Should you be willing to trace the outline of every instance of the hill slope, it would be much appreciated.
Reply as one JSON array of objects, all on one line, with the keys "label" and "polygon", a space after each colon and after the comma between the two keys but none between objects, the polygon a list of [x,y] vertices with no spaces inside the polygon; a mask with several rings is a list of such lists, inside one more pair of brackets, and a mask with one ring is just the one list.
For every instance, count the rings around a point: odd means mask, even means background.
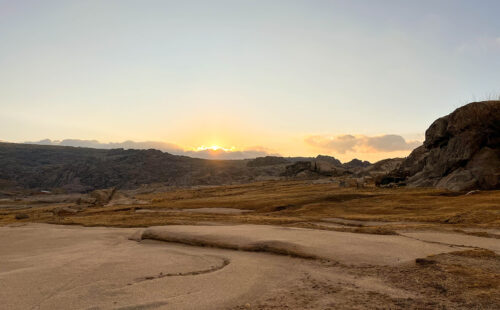
[{"label": "hill slope", "polygon": [[174,155],[156,150],[148,150],[100,149],[5,143],[0,143],[0,183],[4,186],[15,186],[25,188],[63,188],[69,191],[86,191],[94,189],[112,187],[131,188],[144,184],[161,182],[170,185],[191,185],[224,184],[235,182],[245,182],[279,175],[284,168],[278,169],[274,167],[247,167],[247,160],[206,160]]}]

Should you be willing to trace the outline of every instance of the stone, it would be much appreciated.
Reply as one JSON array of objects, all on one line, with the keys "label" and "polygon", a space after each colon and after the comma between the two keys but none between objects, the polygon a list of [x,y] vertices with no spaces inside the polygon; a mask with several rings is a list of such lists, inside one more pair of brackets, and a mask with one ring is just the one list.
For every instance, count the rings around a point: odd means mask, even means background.
[{"label": "stone", "polygon": [[380,181],[380,185],[403,182],[412,187],[434,187],[457,191],[468,191],[476,189],[489,190],[500,188],[500,101],[484,101],[471,103],[457,109],[452,113],[435,121],[426,131],[424,144],[417,148],[402,162],[401,166],[384,176]]}]

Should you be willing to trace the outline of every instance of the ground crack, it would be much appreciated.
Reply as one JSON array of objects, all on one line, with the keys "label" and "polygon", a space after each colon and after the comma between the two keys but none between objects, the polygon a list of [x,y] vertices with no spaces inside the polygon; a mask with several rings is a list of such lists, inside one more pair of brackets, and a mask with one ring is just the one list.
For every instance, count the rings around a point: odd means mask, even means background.
[{"label": "ground crack", "polygon": [[205,274],[217,271],[222,269],[228,265],[229,265],[230,261],[229,259],[225,258],[223,258],[221,264],[216,266],[210,267],[211,268],[201,270],[185,272],[171,273],[167,273],[165,274],[161,272],[157,275],[153,276],[148,276],[136,279],[135,282],[140,282],[168,277],[183,276],[189,276],[196,275]]},{"label": "ground crack", "polygon": [[483,250],[487,250],[487,249],[475,246],[462,245],[458,244],[449,243],[437,241],[433,241],[420,239],[416,237],[412,237],[407,235],[401,234],[399,235],[410,239],[411,239],[427,243],[443,245],[448,246],[454,248],[466,248]]}]

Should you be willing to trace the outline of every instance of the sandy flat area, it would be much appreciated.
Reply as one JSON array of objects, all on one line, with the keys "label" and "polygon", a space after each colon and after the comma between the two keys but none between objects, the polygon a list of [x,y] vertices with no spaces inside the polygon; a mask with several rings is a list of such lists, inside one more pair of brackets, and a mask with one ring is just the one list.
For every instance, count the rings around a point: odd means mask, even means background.
[{"label": "sandy flat area", "polygon": [[84,228],[76,226],[58,226],[42,224],[31,224],[21,227],[0,227],[0,296],[4,309],[154,309],[158,308],[179,309],[220,309],[253,298],[293,275],[288,270],[286,262],[289,258],[275,255],[193,247],[149,241],[139,243],[127,239],[136,229],[96,228]]},{"label": "sandy flat area", "polygon": [[286,254],[301,257],[321,258],[335,261],[345,264],[358,265],[362,264],[373,265],[394,265],[415,260],[417,258],[440,253],[444,253],[457,250],[458,249],[447,245],[424,242],[402,236],[390,235],[359,234],[354,233],[263,225],[224,225],[218,226],[170,225],[168,226],[150,227],[143,232],[142,238],[197,245],[252,251],[262,251]]},{"label": "sandy flat area", "polygon": [[400,234],[414,238],[420,240],[430,242],[434,242],[442,244],[449,244],[458,246],[473,247],[481,248],[490,250],[500,254],[500,239],[494,238],[489,238],[479,237],[455,233],[447,233],[431,231],[419,231],[417,232],[400,232]]},{"label": "sandy flat area", "polygon": [[404,284],[415,263],[412,259],[429,255],[455,251],[461,248],[417,240],[403,236],[372,235],[259,225],[165,226],[144,229],[67,226],[43,224],[28,224],[0,228],[0,298],[3,309],[245,309],[367,309],[392,307],[403,310],[418,301],[421,306],[429,301],[418,292],[395,285],[394,274]]}]

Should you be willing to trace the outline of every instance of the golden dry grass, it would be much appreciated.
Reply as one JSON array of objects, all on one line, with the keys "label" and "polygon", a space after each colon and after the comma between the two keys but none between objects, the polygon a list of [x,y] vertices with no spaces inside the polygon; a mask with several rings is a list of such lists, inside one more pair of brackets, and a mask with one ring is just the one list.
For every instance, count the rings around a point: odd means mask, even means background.
[{"label": "golden dry grass", "polygon": [[[500,228],[500,191],[483,191],[470,195],[434,189],[413,189],[407,188],[385,189],[373,187],[361,188],[339,188],[333,184],[314,184],[309,181],[271,181],[237,185],[221,186],[187,189],[175,189],[170,191],[136,195],[136,197],[150,202],[146,205],[133,205],[94,207],[79,213],[56,216],[50,213],[51,205],[25,211],[31,218],[21,221],[31,221],[92,226],[109,226],[132,227],[171,224],[191,224],[207,222],[247,223],[306,226],[326,218],[339,218],[359,220],[402,222],[378,227],[351,227],[357,232],[390,233],[392,229],[444,225],[458,229],[463,226],[489,227]],[[241,214],[212,214],[169,212],[135,213],[138,208],[153,209],[233,208],[253,211]],[[3,211],[0,215],[0,223],[20,222],[14,218],[16,211]]]}]

